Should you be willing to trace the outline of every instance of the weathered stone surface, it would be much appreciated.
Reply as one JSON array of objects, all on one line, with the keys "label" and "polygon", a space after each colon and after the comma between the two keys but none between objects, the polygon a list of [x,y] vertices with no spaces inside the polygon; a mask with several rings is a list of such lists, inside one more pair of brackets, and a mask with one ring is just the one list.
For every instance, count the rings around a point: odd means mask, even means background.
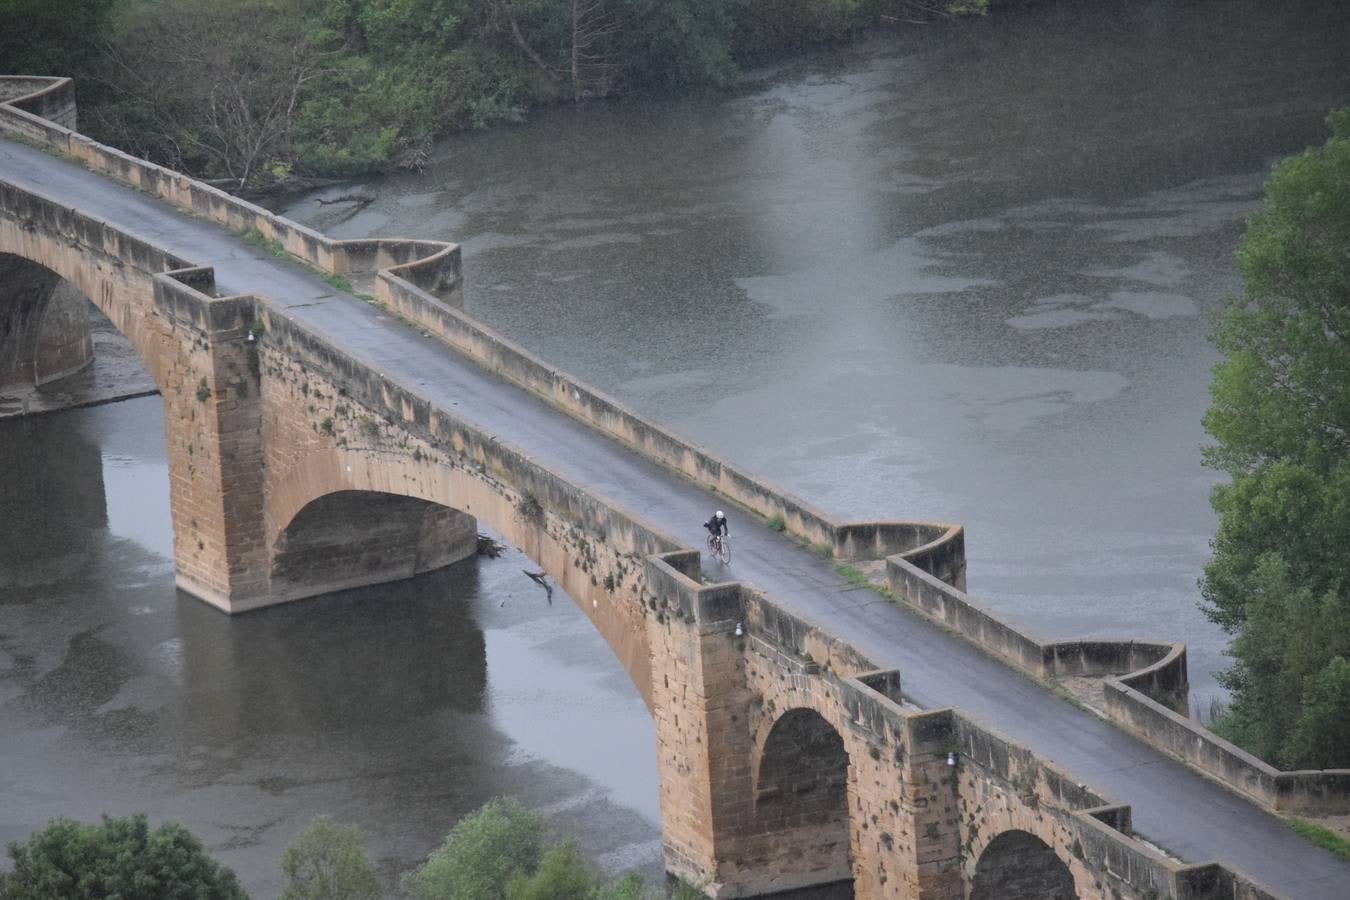
[{"label": "weathered stone surface", "polygon": [[[310,591],[398,577],[457,559],[479,518],[531,557],[572,596],[608,642],[647,702],[656,725],[666,866],[726,898],[851,878],[858,898],[959,898],[989,880],[1091,898],[1268,897],[1263,890],[1216,866],[1178,866],[1131,837],[1129,812],[1026,750],[952,711],[905,708],[897,672],[880,670],[854,647],[739,584],[702,585],[698,555],[514,449],[458,413],[438,407],[313,332],[261,297],[216,298],[211,272],[45,198],[0,182],[0,249],[58,275],[87,295],[131,341],[163,395],[178,579],[182,587],[230,612],[297,598]],[[684,442],[514,348],[453,309],[459,279],[457,247],[407,242],[342,245],[222,193],[0,104],[0,129],[61,148],[99,170],[234,228],[254,228],[328,272],[393,264],[376,278],[381,296],[491,367],[654,458],[759,510],[783,515],[790,530],[843,552],[886,554],[893,588],[902,599],[943,619],[1030,672],[1144,664],[1135,681],[1152,691],[1184,691],[1184,653],[1141,644],[1126,648],[1101,641],[1049,646],[997,621],[966,598],[961,529],[924,523],[837,523],[773,487]],[[1280,773],[1320,776],[1315,785],[1285,792],[1325,798],[1344,788],[1333,773]],[[59,87],[43,103],[62,105]]]}]

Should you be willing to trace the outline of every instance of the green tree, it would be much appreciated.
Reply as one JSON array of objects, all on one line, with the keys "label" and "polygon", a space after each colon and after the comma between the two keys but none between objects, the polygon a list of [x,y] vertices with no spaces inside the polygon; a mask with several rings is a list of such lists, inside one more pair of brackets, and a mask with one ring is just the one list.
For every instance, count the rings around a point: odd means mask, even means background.
[{"label": "green tree", "polygon": [[0,900],[178,900],[248,900],[232,872],[209,858],[198,839],[180,825],[168,822],[152,832],[143,814],[129,818],[105,817],[100,825],[87,825],[60,817],[24,844],[14,843],[8,848],[15,865],[13,873],[0,873]]},{"label": "green tree", "polygon": [[1329,116],[1333,136],[1323,145],[1281,162],[1273,170],[1262,211],[1252,219],[1237,252],[1245,293],[1227,303],[1214,338],[1225,358],[1216,366],[1205,426],[1218,443],[1206,450],[1206,463],[1230,474],[1232,482],[1216,488],[1212,500],[1221,521],[1201,586],[1208,615],[1235,637],[1229,652],[1236,662],[1219,680],[1234,693],[1231,711],[1215,728],[1255,754],[1283,767],[1350,766],[1350,691],[1345,690],[1350,652],[1350,458],[1350,176],[1350,111],[1348,107]]},{"label": "green tree", "polygon": [[517,800],[498,797],[455,825],[440,848],[433,852],[426,862],[409,876],[407,886],[415,900],[501,900],[506,885],[515,877],[532,875],[538,867],[543,854],[543,824],[539,818],[525,810]]},{"label": "green tree", "polygon": [[365,853],[360,832],[356,826],[345,826],[326,816],[319,816],[285,852],[281,865],[287,881],[279,900],[378,900],[380,893],[378,878]]},{"label": "green tree", "polygon": [[595,896],[601,887],[600,880],[572,842],[551,847],[545,852],[537,869],[531,874],[519,874],[506,883],[505,900],[581,900]]},{"label": "green tree", "polygon": [[101,52],[101,39],[115,0],[0,0],[0,58],[3,62],[4,74],[83,76],[95,66]]}]

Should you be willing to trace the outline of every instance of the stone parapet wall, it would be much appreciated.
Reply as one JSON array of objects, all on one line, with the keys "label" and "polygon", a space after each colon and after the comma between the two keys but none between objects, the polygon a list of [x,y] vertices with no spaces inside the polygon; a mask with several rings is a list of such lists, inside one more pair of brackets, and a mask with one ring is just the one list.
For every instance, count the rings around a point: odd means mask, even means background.
[{"label": "stone parapet wall", "polygon": [[[738,585],[698,585],[698,553],[577,486],[308,331],[260,297],[216,298],[209,269],[196,268],[136,238],[10,185],[0,185],[0,208],[13,228],[74,237],[81,253],[94,251],[135,272],[152,273],[157,319],[142,321],[113,303],[110,317],[137,344],[166,398],[177,397],[179,421],[165,423],[171,450],[194,460],[174,476],[196,507],[175,503],[175,558],[193,593],[226,592],[268,577],[260,563],[271,534],[231,531],[234,522],[266,520],[238,510],[263,504],[260,383],[268,352],[326,380],[333,415],[339,392],[375,415],[379,435],[408,434],[417,443],[395,461],[366,454],[364,471],[347,483],[335,464],[357,454],[320,439],[311,449],[331,466],[325,485],[278,481],[276,494],[292,504],[267,512],[286,523],[322,490],[357,489],[403,493],[451,505],[461,495],[490,510],[512,539],[552,570],[610,641],[650,703],[658,676],[687,685],[738,671],[767,678],[766,659],[780,666],[780,696],[815,705],[844,738],[854,769],[867,780],[850,784],[850,800],[875,821],[896,820],[887,795],[888,757],[901,765],[915,827],[903,846],[916,872],[908,888],[887,884],[884,859],[900,841],[854,837],[855,880],[864,896],[949,896],[959,830],[917,792],[944,783],[945,747],[957,740],[973,760],[1011,754],[1013,746],[953,712],[911,713],[899,706],[899,673],[882,672],[848,644]],[[964,536],[960,527],[921,522],[840,523],[786,491],[639,417],[612,399],[557,370],[463,314],[459,249],[452,244],[412,241],[335,241],[194,180],[98,144],[20,107],[74,108],[69,86],[33,78],[39,91],[0,106],[0,132],[66,153],[95,170],[236,230],[254,229],[323,271],[352,274],[377,268],[376,291],[381,301],[469,357],[643,454],[767,517],[782,516],[789,532],[844,557],[884,556],[892,594],[1037,678],[1076,673],[1107,674],[1107,711],[1122,726],[1274,809],[1345,812],[1350,771],[1279,773],[1257,760],[1237,760],[1219,740],[1172,710],[1185,705],[1185,653],[1180,646],[1127,641],[1042,642],[993,616],[964,594]],[[1105,807],[1074,808],[1098,797],[1079,796],[1047,765],[1026,763],[1047,793],[1026,794],[1071,808],[1083,853],[1086,835],[1100,839],[1100,865],[1144,874],[1122,878],[1139,896],[1185,871],[1198,873],[1186,884],[1226,884],[1236,898],[1269,896],[1236,876],[1169,864],[1119,830],[1129,816]],[[667,853],[696,867],[725,810],[686,798]],[[744,685],[706,693],[692,720],[734,750],[738,705],[751,695]],[[692,738],[669,752],[673,770],[687,770],[700,751]],[[78,281],[80,274],[39,248],[31,258]],[[266,352],[246,340],[260,314],[266,322]],[[743,621],[755,640],[734,643],[728,625]],[[731,765],[716,785],[733,785],[750,774]],[[681,789],[696,792],[706,776],[690,769]],[[214,488],[234,510],[206,503]],[[596,572],[618,576],[615,589],[600,584]],[[455,455],[452,477],[435,467]],[[672,715],[668,734],[689,732]],[[238,493],[218,489],[226,482],[243,485]],[[196,460],[197,447],[216,449]]]},{"label": "stone parapet wall", "polygon": [[[0,103],[7,103],[41,120],[72,131],[77,128],[77,109],[73,79],[35,76],[0,76]],[[32,133],[50,134],[44,129],[40,128]]]},{"label": "stone parapet wall", "polygon": [[1229,742],[1128,684],[1124,678],[1108,678],[1105,684],[1104,696],[1107,715],[1124,729],[1149,744],[1273,811],[1286,814],[1339,815],[1350,813],[1350,769],[1281,771]]},{"label": "stone parapet wall", "polygon": [[0,133],[66,154],[92,170],[234,230],[254,230],[308,264],[331,274],[380,274],[388,267],[413,291],[434,291],[436,297],[462,306],[462,284],[459,247],[453,243],[421,240],[379,239],[347,242],[333,239],[212,186],[95,141],[73,130],[75,125],[74,86],[69,78],[0,77],[0,98],[9,97],[0,104]]},{"label": "stone parapet wall", "polygon": [[916,554],[921,561],[934,561],[943,575],[964,582],[964,548],[961,526],[926,522],[898,521],[843,523],[776,484],[741,468],[689,440],[645,418],[603,392],[555,368],[521,346],[476,321],[460,310],[425,292],[408,291],[392,273],[381,273],[376,293],[391,309],[473,360],[637,452],[726,497],[765,518],[781,517],[786,531],[809,543],[827,546],[838,559],[879,558],[896,553]]},{"label": "stone parapet wall", "polygon": [[[920,711],[902,704],[899,672],[875,670],[867,658],[823,627],[776,607],[772,600],[742,584],[701,584],[697,553],[677,551],[647,560],[647,586],[671,613],[663,626],[672,655],[695,659],[698,676],[667,683],[676,708],[663,727],[663,820],[677,823],[667,839],[668,857],[685,861],[681,874],[709,883],[713,896],[734,897],[820,882],[834,876],[827,837],[813,832],[809,817],[794,825],[791,860],[779,859],[759,828],[757,759],[774,724],[792,710],[813,709],[842,736],[850,767],[848,805],[854,812],[850,843],[855,895],[879,898],[960,898],[984,847],[1009,830],[1027,831],[1045,843],[1073,875],[1078,897],[1120,900],[1277,900],[1277,895],[1217,863],[1184,864],[1168,858],[1133,837],[1130,810],[1035,753],[952,709]],[[709,770],[687,766],[696,730],[711,726]],[[1091,647],[1070,651],[1059,647],[1066,667],[1092,665]],[[691,819],[673,814],[692,807],[701,810],[692,833],[680,830]],[[706,703],[698,718],[689,702],[696,697]],[[754,748],[749,764],[734,757]],[[1144,645],[1136,653],[1145,658],[1157,652]]]},{"label": "stone parapet wall", "polygon": [[1282,772],[1232,745],[1188,717],[1188,677],[1184,644],[1125,640],[1044,641],[998,618],[963,591],[937,578],[898,555],[887,558],[887,583],[894,598],[948,627],[1005,662],[1039,679],[1079,675],[1104,676],[1104,711],[1111,720],[1138,738],[1273,811],[1314,815],[1350,813],[1350,769]]}]

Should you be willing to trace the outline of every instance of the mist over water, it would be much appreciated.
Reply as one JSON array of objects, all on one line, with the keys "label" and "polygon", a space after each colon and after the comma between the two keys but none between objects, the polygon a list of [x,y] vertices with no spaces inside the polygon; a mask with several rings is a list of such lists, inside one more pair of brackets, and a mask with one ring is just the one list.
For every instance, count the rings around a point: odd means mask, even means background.
[{"label": "mist over water", "polygon": [[1216,524],[1206,498],[1217,477],[1199,464],[1210,367],[1217,359],[1206,338],[1221,298],[1241,290],[1232,254],[1273,160],[1325,139],[1325,113],[1350,101],[1350,16],[1338,4],[1237,2],[1036,3],[974,21],[891,31],[861,46],[818,55],[768,73],[739,94],[654,103],[631,101],[549,111],[528,124],[447,142],[426,172],[363,185],[377,200],[354,214],[305,199],[286,211],[337,236],[418,235],[462,242],[468,311],[561,367],[840,516],[950,520],[966,525],[970,589],[979,600],[1045,637],[1132,636],[1187,641],[1195,705],[1207,708],[1226,638],[1199,612],[1197,584]]},{"label": "mist over water", "polygon": [[[1221,298],[1240,289],[1232,253],[1273,159],[1324,139],[1324,113],[1350,101],[1347,15],[1335,3],[1041,3],[978,21],[905,29],[768,72],[734,95],[549,110],[526,124],[446,142],[427,171],[362,185],[377,201],[355,214],[305,198],[286,211],[337,236],[392,235],[451,238],[464,245],[467,310],[547,359],[839,516],[936,519],[966,524],[970,587],[978,600],[1047,637],[1123,635],[1188,641],[1194,701],[1206,704],[1225,641],[1197,609],[1199,576],[1215,525],[1206,497],[1216,478],[1198,462],[1212,351],[1205,338]],[[0,842],[24,839],[50,817],[135,813],[185,822],[258,898],[279,892],[281,850],[320,812],[359,824],[389,883],[433,848],[458,818],[496,794],[518,795],[613,872],[634,864],[655,878],[660,858],[654,735],[645,708],[599,636],[564,598],[547,605],[520,555],[468,562],[428,578],[229,617],[175,591],[159,399],[0,423]]]}]

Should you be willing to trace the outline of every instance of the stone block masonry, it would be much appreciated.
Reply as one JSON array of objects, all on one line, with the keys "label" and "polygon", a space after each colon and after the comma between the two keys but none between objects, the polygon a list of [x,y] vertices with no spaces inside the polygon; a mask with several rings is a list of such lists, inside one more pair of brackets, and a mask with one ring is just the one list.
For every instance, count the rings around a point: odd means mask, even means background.
[{"label": "stone block masonry", "polygon": [[[919,711],[904,705],[899,672],[879,669],[852,646],[741,584],[703,584],[698,554],[459,415],[436,405],[258,297],[216,297],[212,272],[40,195],[0,181],[0,250],[57,274],[89,296],[136,347],[164,396],[178,583],[225,610],[238,612],[324,590],[400,577],[447,563],[466,553],[476,520],[490,522],[572,596],[608,642],[652,711],[657,734],[666,866],[720,897],[737,897],[845,879],[864,898],[1028,897],[1069,892],[1081,898],[1261,898],[1274,896],[1221,866],[1179,866],[1132,838],[1129,811],[954,710]],[[1098,642],[1046,645],[987,616],[965,597],[963,537],[959,526],[900,522],[841,523],[646,421],[473,323],[456,308],[461,285],[457,247],[431,242],[335,242],[192,180],[112,150],[10,104],[0,103],[0,130],[68,153],[91,167],[234,229],[253,228],[329,273],[389,265],[375,277],[380,298],[466,354],[652,459],[719,491],[841,557],[885,556],[895,596],[944,619],[1030,672],[1141,667],[1119,683],[1124,691],[1149,690],[1149,703],[1175,705],[1185,696],[1184,652],[1163,644]],[[19,105],[63,116],[63,86],[47,83]],[[1320,772],[1319,790],[1334,794],[1339,783]]]}]

